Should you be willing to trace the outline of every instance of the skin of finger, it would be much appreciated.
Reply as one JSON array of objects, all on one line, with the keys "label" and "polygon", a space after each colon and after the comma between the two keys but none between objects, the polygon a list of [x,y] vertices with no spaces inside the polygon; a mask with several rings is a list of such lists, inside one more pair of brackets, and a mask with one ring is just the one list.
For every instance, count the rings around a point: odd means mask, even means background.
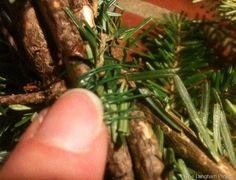
[{"label": "skin of finger", "polygon": [[42,141],[61,148],[73,151],[79,151],[85,147],[87,147],[87,143],[94,139],[100,131],[103,124],[103,110],[102,105],[99,99],[95,95],[90,92],[83,90],[79,89],[75,89],[69,91],[63,95],[51,106],[42,123],[40,127],[35,135],[35,138],[38,138]]},{"label": "skin of finger", "polygon": [[[39,116],[28,129],[14,151],[8,159],[0,174],[0,179],[73,179],[102,179],[105,165],[107,150],[107,132],[103,122],[100,130],[96,132],[91,132],[94,138],[90,143],[83,148],[73,151],[69,148],[63,150],[59,144],[50,144],[46,141],[42,135],[37,135],[41,128],[44,122],[53,121],[53,124],[57,126],[55,128],[61,131],[61,126],[68,126],[68,119],[72,119],[76,115],[71,112],[66,115],[65,111],[61,115],[61,109],[69,104],[73,107],[77,106],[79,102],[77,100],[81,101],[81,95],[76,98],[79,94],[73,91],[65,97],[65,95],[50,108],[49,112],[41,116],[41,121]],[[96,118],[100,119],[101,117],[100,111],[95,110],[93,105],[89,103],[87,106],[91,106],[89,109],[89,117],[93,119]],[[58,119],[64,117],[59,124],[58,123]],[[78,128],[77,120],[73,122]],[[87,123],[82,125],[83,127],[87,127]],[[72,126],[69,125],[69,129],[74,127]],[[67,132],[63,131],[61,132],[65,133]],[[77,141],[78,144],[81,141]],[[88,103],[87,100],[84,101]]]},{"label": "skin of finger", "polygon": [[59,148],[48,145],[41,142],[34,138],[30,140],[20,143],[14,151],[3,168],[0,173],[0,179],[42,179],[67,179],[74,180],[72,179],[93,180],[98,180],[103,179],[107,153],[107,147],[108,139],[107,130],[104,124],[103,130],[101,132],[88,147],[88,148],[83,151],[76,153],[70,151],[66,151]]},{"label": "skin of finger", "polygon": [[20,142],[26,141],[34,137],[36,132],[37,132],[41,125],[45,116],[50,108],[45,108],[47,109],[42,110],[33,120],[31,124],[26,130],[23,134],[20,139]]}]

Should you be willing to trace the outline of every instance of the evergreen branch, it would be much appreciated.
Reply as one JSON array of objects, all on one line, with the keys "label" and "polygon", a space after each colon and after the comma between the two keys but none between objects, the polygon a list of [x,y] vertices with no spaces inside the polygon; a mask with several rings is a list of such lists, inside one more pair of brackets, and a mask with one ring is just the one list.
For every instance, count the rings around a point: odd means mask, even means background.
[{"label": "evergreen branch", "polygon": [[214,9],[220,16],[226,19],[228,19],[234,22],[236,19],[236,1],[234,0],[215,0],[217,1],[213,0],[192,0],[193,3],[197,3],[202,2],[209,3],[207,4],[212,6],[212,4],[215,6]]},{"label": "evergreen branch", "polygon": [[[123,29],[120,22],[120,14],[112,11],[117,6],[114,0],[98,1],[99,10],[95,20],[96,26],[91,26],[85,21],[79,21],[73,10],[65,7],[60,10],[68,16],[60,18],[64,21],[69,17],[78,31],[73,29],[66,34],[69,42],[73,35],[82,36],[81,42],[89,42],[82,45],[77,53],[83,52],[88,56],[79,57],[81,64],[70,57],[76,55],[71,52],[67,54],[66,50],[71,50],[71,46],[64,49],[63,44],[68,42],[61,37],[55,38],[57,45],[61,51],[66,65],[72,60],[72,67],[80,64],[92,66],[81,73],[75,74],[67,68],[72,74],[75,79],[73,86],[87,88],[98,94],[104,105],[105,115],[104,117],[110,131],[113,142],[110,144],[112,149],[115,143],[128,141],[129,150],[124,142],[118,150],[111,154],[111,159],[117,161],[116,165],[126,164],[121,168],[116,166],[115,173],[119,178],[121,174],[130,179],[134,178],[133,169],[135,169],[135,175],[157,179],[162,171],[163,164],[160,160],[172,166],[172,172],[179,175],[178,177],[190,178],[190,166],[199,172],[226,177],[235,177],[235,170],[220,157],[226,151],[231,163],[235,165],[234,147],[231,139],[230,128],[227,123],[225,106],[229,107],[230,115],[235,115],[235,107],[236,99],[235,93],[236,73],[234,65],[226,68],[217,67],[212,65],[217,57],[212,47],[223,47],[219,45],[223,41],[224,47],[229,47],[227,43],[229,39],[220,40],[216,38],[217,46],[206,46],[206,35],[209,39],[218,35],[210,27],[209,33],[200,29],[205,22],[196,22],[189,20],[181,14],[166,16],[164,22],[156,22],[137,37],[132,36],[145,25],[153,20],[150,18],[131,30]],[[137,106],[141,106],[137,103],[140,98],[145,99],[152,111],[145,113],[152,118],[143,120],[143,115],[133,113]],[[145,52],[137,53],[139,57],[131,62],[127,62],[127,53],[133,45],[140,47],[146,46]],[[21,119],[13,124],[15,128],[26,126],[32,114],[24,114]],[[114,48],[120,48],[122,52],[121,58],[114,54]],[[218,95],[213,101],[211,88],[216,88]],[[153,123],[158,137],[154,136],[149,122]],[[1,115],[7,115],[7,109],[0,108]],[[6,129],[10,130],[8,123],[0,132],[5,133]],[[157,138],[162,152],[158,155]],[[219,29],[221,37],[225,38],[225,32]],[[43,91],[46,100],[51,94]],[[176,160],[174,151],[182,160]],[[20,110],[27,109],[19,102],[21,105]],[[154,31],[157,24],[161,29]],[[138,45],[140,40],[144,41],[143,45]],[[136,163],[131,168],[132,160]],[[167,145],[174,149],[166,149]],[[132,157],[128,156],[130,149]],[[57,31],[55,36],[60,36]],[[212,160],[212,155],[217,162]],[[64,29],[60,25],[58,29]],[[20,107],[12,107],[16,110]],[[152,163],[156,165],[150,167]],[[117,42],[127,40],[126,42]],[[229,41],[233,42],[234,38]]]},{"label": "evergreen branch", "polygon": [[[220,158],[218,163],[217,163],[211,160],[200,147],[191,141],[188,137],[181,133],[177,132],[171,128],[160,119],[151,113],[149,109],[144,107],[144,111],[151,116],[151,121],[152,123],[160,125],[161,129],[162,129],[165,136],[165,141],[169,146],[173,148],[174,152],[186,162],[189,162],[187,167],[190,167],[204,174],[213,175],[213,176],[217,174],[222,180],[226,177],[229,179],[233,180],[236,175],[235,169],[227,162],[221,159]],[[167,161],[169,160],[164,160]]]},{"label": "evergreen branch", "polygon": [[[187,29],[190,28],[199,28],[200,24],[189,21],[180,16],[169,16],[166,23],[160,23],[161,27],[163,27],[163,32],[159,32],[153,36],[153,34],[147,36],[144,41],[149,48],[149,56],[143,56],[145,63],[144,73],[149,71],[147,69],[154,71],[165,70],[169,68],[178,68],[179,70],[173,74],[179,74],[177,75],[173,75],[175,80],[175,85],[170,78],[160,78],[161,74],[152,77],[150,76],[146,79],[140,75],[139,79],[141,80],[140,84],[144,86],[139,89],[139,92],[143,94],[151,94],[152,96],[146,98],[147,102],[158,115],[160,117],[169,125],[176,130],[183,129],[187,129],[179,123],[174,122],[170,115],[164,108],[168,106],[183,114],[186,123],[194,124],[200,136],[199,138],[208,149],[208,150],[219,163],[220,159],[218,152],[218,149],[222,153],[221,148],[215,148],[215,142],[219,140],[219,130],[221,135],[221,131],[217,125],[217,119],[215,114],[215,120],[212,124],[209,111],[213,107],[212,102],[210,99],[211,93],[208,81],[209,81],[212,87],[216,87],[221,93],[222,98],[231,94],[230,98],[235,98],[235,94],[233,90],[235,86],[235,79],[234,77],[235,67],[231,66],[224,68],[220,68],[216,71],[215,67],[212,67],[211,63],[216,62],[217,58],[214,54],[214,50],[209,51],[206,45],[204,35],[204,29],[194,34],[188,34]],[[174,93],[175,88],[177,89],[185,105],[180,104],[176,99],[178,98]],[[198,101],[199,94],[197,94],[202,84],[205,84],[201,94],[202,102]],[[187,122],[188,117],[185,113],[185,107],[188,111],[192,121]],[[213,131],[215,141],[213,141],[211,136],[212,132],[210,125],[213,125]],[[228,153],[233,153],[232,146],[228,145]],[[200,110],[199,114],[193,103],[200,107]],[[233,154],[231,154],[231,161],[234,165]],[[226,133],[229,138],[229,129]],[[185,96],[188,92],[189,91],[190,95]]]},{"label": "evergreen branch", "polygon": [[177,75],[173,77],[176,85],[176,87],[187,109],[191,119],[197,128],[199,132],[204,144],[208,147],[212,155],[215,159],[217,161],[219,161],[219,156],[215,148],[211,138],[206,128],[200,118],[194,105],[191,100],[190,96],[188,92],[180,78]]},{"label": "evergreen branch", "polygon": [[222,16],[227,17],[225,18],[232,20],[230,21],[235,21],[236,19],[236,1],[234,0],[222,0],[219,6],[219,10]]},{"label": "evergreen branch", "polygon": [[[178,131],[181,131],[181,129],[177,123],[175,123],[163,109],[164,108],[160,106],[160,104],[155,101],[156,100],[150,97],[146,97],[145,99],[149,105],[155,112],[156,114],[157,112],[158,116],[162,117],[171,127]],[[139,92],[144,95],[150,94],[150,91],[148,89],[140,88],[139,87]]]}]

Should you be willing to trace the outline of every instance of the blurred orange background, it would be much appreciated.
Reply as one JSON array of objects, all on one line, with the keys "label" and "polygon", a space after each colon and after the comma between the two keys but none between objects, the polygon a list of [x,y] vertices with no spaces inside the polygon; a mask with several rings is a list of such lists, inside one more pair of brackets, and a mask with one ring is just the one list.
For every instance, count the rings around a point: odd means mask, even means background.
[{"label": "blurred orange background", "polygon": [[[168,10],[176,13],[185,12],[189,18],[212,18],[213,16],[212,14],[208,12],[206,8],[203,8],[203,3],[200,3],[194,4],[190,1],[192,0],[119,0],[116,2],[120,3],[122,8],[124,8],[125,11],[123,15],[123,24],[127,26],[127,27],[131,27],[138,24],[144,19],[143,14],[146,15],[145,14],[145,7],[147,12],[148,11],[148,7],[151,6],[155,6],[164,10]],[[137,4],[142,4],[143,11],[144,13],[142,14],[138,13],[141,9],[137,9],[137,11],[135,11],[135,7],[140,8]],[[123,3],[124,7],[122,7]],[[150,13],[151,12],[147,13],[150,14]]]}]

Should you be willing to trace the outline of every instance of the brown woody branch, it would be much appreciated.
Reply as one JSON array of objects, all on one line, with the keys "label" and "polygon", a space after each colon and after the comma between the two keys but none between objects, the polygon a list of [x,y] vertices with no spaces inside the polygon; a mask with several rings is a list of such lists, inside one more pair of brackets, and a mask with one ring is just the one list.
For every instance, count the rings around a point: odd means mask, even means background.
[{"label": "brown woody branch", "polygon": [[8,0],[5,0],[4,3],[7,10],[12,20],[12,30],[14,29],[13,35],[16,39],[17,44],[19,49],[24,56],[23,60],[24,59],[28,60],[24,63],[26,67],[24,70],[29,69],[39,76],[43,81],[47,81],[53,79],[54,79],[55,63],[50,53],[47,41],[43,32],[40,26],[35,10],[32,5],[30,1],[27,0],[17,1],[11,5]]},{"label": "brown woody branch", "polygon": [[179,157],[187,161],[189,165],[189,166],[198,171],[204,174],[208,175],[212,175],[212,177],[217,177],[215,178],[225,180],[226,178],[229,180],[234,180],[236,176],[236,172],[234,168],[229,164],[229,162],[223,159],[222,158],[220,162],[215,162],[208,156],[206,154],[203,150],[190,140],[187,136],[182,133],[177,132],[171,128],[158,118],[146,107],[145,106],[145,111],[148,119],[149,119],[152,124],[154,123],[159,125],[162,129],[165,135],[165,140],[169,146],[171,146]]},{"label": "brown woody branch", "polygon": [[[127,138],[127,143],[123,143],[120,147],[118,144],[114,145],[111,141],[110,144],[109,152],[108,156],[107,171],[106,170],[107,175],[106,179],[117,180],[131,180],[135,179],[144,180],[157,180],[161,179],[162,174],[164,167],[161,157],[159,146],[155,135],[151,126],[147,121],[148,120],[144,118],[142,119],[136,119],[130,121],[130,134]],[[144,112],[138,111],[133,111],[131,116],[137,116],[144,117]]]},{"label": "brown woody branch", "polygon": [[146,119],[137,119],[139,120],[134,120],[130,121],[130,134],[128,137],[128,145],[132,159],[133,163],[133,168],[137,179],[142,180],[161,180],[164,167],[164,163],[162,162],[160,149],[159,144],[158,144],[156,135],[155,135],[151,126],[147,121]]},{"label": "brown woody branch", "polygon": [[59,81],[49,86],[47,90],[23,94],[15,94],[3,96],[0,96],[0,105],[21,104],[39,104],[43,103],[48,102],[55,99],[61,95],[61,94],[67,90],[64,81]]},{"label": "brown woody branch", "polygon": [[0,103],[1,105],[5,104],[9,105],[12,104],[40,104],[46,101],[47,98],[46,97],[44,92],[42,91],[37,92],[24,94],[15,94],[3,96],[0,96]]},{"label": "brown woody branch", "polygon": [[132,160],[130,154],[129,150],[126,144],[115,145],[114,143],[110,141],[107,162],[105,178],[107,180],[133,180],[135,179],[134,176]]},{"label": "brown woody branch", "polygon": [[[81,73],[85,68],[85,63],[82,67],[83,69],[81,70],[81,66],[78,62],[78,58],[83,61],[87,58],[85,47],[85,44],[81,37],[79,32],[74,24],[70,19],[68,15],[65,13],[64,8],[69,7],[72,9],[79,19],[83,18],[80,11],[84,9],[82,8],[89,3],[85,0],[81,1],[73,0],[50,0],[52,1],[44,0],[41,1],[37,1],[36,4],[42,16],[45,21],[47,26],[49,27],[50,33],[53,38],[55,44],[57,48],[59,56],[67,70],[68,71],[67,76],[67,80],[72,87],[76,87],[77,80]],[[89,69],[88,65],[85,69]]]}]

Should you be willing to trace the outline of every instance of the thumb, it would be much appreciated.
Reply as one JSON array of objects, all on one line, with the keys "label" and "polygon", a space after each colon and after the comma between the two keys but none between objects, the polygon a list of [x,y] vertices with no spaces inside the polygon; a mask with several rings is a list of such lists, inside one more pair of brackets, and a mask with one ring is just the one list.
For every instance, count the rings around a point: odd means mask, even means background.
[{"label": "thumb", "polygon": [[40,113],[39,115],[23,135],[19,143],[6,162],[0,173],[0,179],[84,179],[90,179],[94,180],[98,179],[102,179],[105,165],[107,149],[107,132],[104,124],[103,123],[103,112],[100,100],[92,93],[86,90],[79,89],[75,89],[69,91],[63,95],[56,101],[52,107]]}]

